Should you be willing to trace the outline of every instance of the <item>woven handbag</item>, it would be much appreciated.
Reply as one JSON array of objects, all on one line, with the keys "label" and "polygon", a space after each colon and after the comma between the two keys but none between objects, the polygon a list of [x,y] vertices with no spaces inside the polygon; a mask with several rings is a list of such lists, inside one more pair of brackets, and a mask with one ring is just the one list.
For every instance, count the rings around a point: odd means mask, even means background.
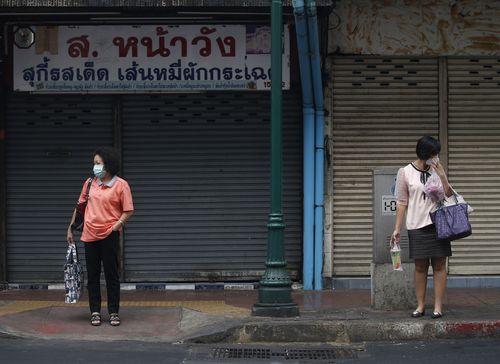
[{"label": "woven handbag", "polygon": [[78,259],[78,255],[77,248],[75,244],[69,244],[66,256],[66,262],[64,266],[64,273],[65,295],[65,303],[77,303],[81,296],[83,292],[83,270],[81,265]]},{"label": "woven handbag", "polygon": [[461,239],[471,235],[472,233],[472,229],[468,215],[468,203],[459,203],[455,194],[456,203],[451,205],[443,205],[442,203],[438,209],[430,213],[430,217],[436,228],[438,240],[451,241]]}]

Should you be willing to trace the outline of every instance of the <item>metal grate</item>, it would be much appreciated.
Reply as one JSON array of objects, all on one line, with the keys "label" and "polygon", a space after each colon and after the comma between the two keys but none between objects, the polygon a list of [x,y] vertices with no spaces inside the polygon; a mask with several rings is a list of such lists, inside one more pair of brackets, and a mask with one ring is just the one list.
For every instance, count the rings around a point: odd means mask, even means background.
[{"label": "metal grate", "polygon": [[216,348],[212,350],[212,357],[215,359],[270,359],[293,360],[329,360],[342,358],[345,359],[357,359],[357,354],[353,349],[341,348],[315,349],[292,349],[284,348],[280,349],[258,348]]},{"label": "metal grate", "polygon": [[500,57],[476,58],[463,58],[456,57],[448,59],[448,124],[449,178],[454,188],[476,209],[470,218],[474,234],[469,238],[453,242],[453,255],[449,261],[449,274],[471,275],[500,273],[500,171],[497,167],[500,163],[500,124],[498,116],[500,112]]},{"label": "metal grate", "polygon": [[365,57],[339,56],[334,58],[333,71],[333,123],[332,127],[333,197],[333,246],[334,256],[333,269],[336,276],[369,275],[372,258],[373,232],[373,169],[382,167],[401,168],[415,158],[414,145],[421,135],[430,135],[437,136],[439,132],[439,113],[438,64],[437,59],[405,57]]},{"label": "metal grate", "polygon": [[[108,95],[32,95],[21,93],[14,93],[9,96],[6,119],[7,142],[7,190],[8,282],[52,282],[61,280],[60,232],[67,228],[68,220],[91,167],[90,160],[94,147],[100,145],[111,145],[113,141],[113,118],[112,97]],[[59,184],[46,184],[41,194],[40,182],[47,179],[46,171],[50,169],[56,164],[61,173],[58,179]],[[31,221],[32,232],[23,225],[25,221]]]},{"label": "metal grate", "polygon": [[[219,92],[198,94],[126,95],[123,99],[123,169],[134,194],[134,223],[128,227],[124,249],[126,281],[199,280],[260,277],[266,254],[266,217],[268,212],[269,190],[269,120],[268,112],[270,105],[268,94],[236,92],[230,93]],[[285,235],[286,257],[291,276],[296,277],[301,259],[302,222],[301,217],[301,145],[300,94],[288,92],[284,94],[283,156],[283,206],[287,224]]]}]

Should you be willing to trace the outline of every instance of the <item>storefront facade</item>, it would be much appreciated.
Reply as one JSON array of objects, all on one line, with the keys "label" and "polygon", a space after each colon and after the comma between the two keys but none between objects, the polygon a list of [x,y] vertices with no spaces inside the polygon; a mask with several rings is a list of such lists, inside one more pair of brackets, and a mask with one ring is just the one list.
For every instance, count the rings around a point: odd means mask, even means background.
[{"label": "storefront facade", "polygon": [[[218,90],[213,82],[198,90],[181,85],[191,76],[210,82],[210,68],[220,67],[220,79],[225,77],[223,51],[231,53],[231,41],[223,41],[237,33],[232,29],[218,39],[212,27],[244,27],[246,41],[248,29],[269,25],[270,1],[206,1],[202,7],[194,0],[142,3],[138,6],[113,2],[72,10],[82,3],[41,1],[42,8],[29,8],[33,2],[2,1],[3,48],[0,142],[2,171],[0,189],[0,282],[59,281],[66,225],[77,194],[90,170],[90,155],[95,145],[114,145],[122,154],[122,173],[132,186],[137,210],[123,237],[123,281],[174,281],[257,280],[264,269],[269,192],[269,96],[266,69],[244,74],[244,88],[233,79]],[[369,277],[373,242],[373,169],[383,167],[398,168],[413,160],[416,139],[427,134],[439,137],[444,148],[440,156],[448,170],[451,183],[476,210],[471,216],[473,236],[454,243],[448,271],[454,276],[500,276],[500,181],[497,167],[500,163],[500,43],[496,34],[500,18],[500,7],[494,0],[420,3],[400,0],[318,1],[321,39],[328,42],[322,51],[325,104],[325,199],[323,279],[327,280],[346,277]],[[59,93],[40,90],[39,75],[45,80],[45,68],[68,68],[72,65],[52,66],[50,28],[55,27],[103,27],[102,35],[111,27],[125,27],[135,34],[122,34],[111,47],[131,57],[125,65],[115,64],[116,84],[101,83],[106,92],[59,84]],[[303,239],[302,172],[302,108],[292,3],[284,0],[289,47],[284,89],[284,198],[286,257],[292,278],[301,281]],[[160,57],[162,31],[168,49],[173,38],[190,36],[185,52],[182,40],[177,39],[175,54],[198,52],[198,58],[183,58],[180,80],[166,69],[163,82],[143,86],[143,90],[120,88],[120,83],[135,74],[146,79],[158,77],[139,55],[145,51]],[[50,61],[27,65],[14,61],[15,30],[22,26],[45,26],[42,50]],[[221,52],[217,62],[201,67],[203,42],[192,44],[196,37],[213,36],[213,51]],[[82,65],[82,80],[94,70],[98,82],[98,63]],[[133,59],[134,45],[126,42],[138,38],[137,59]],[[177,91],[156,88],[177,83]],[[142,41],[153,28],[154,42]],[[107,48],[102,45],[97,51],[102,56]],[[159,29],[167,23],[175,28]],[[33,74],[21,71],[33,67]]]},{"label": "storefront facade", "polygon": [[452,185],[476,210],[470,217],[474,231],[471,237],[453,243],[453,256],[449,261],[449,274],[457,276],[494,276],[500,274],[500,190],[498,166],[500,162],[500,45],[496,32],[500,19],[499,3],[494,1],[440,1],[425,5],[400,1],[339,1],[330,19],[333,29],[330,34],[329,81],[327,103],[331,117],[328,129],[330,153],[325,227],[325,244],[332,253],[326,260],[324,272],[327,277],[369,276],[372,258],[373,230],[373,197],[372,171],[377,168],[400,168],[415,159],[416,140],[425,134],[440,138],[443,148],[440,158],[446,165]]},{"label": "storefront facade", "polygon": [[[91,172],[91,153],[99,145],[112,145],[120,151],[122,158],[122,175],[132,187],[136,211],[122,238],[122,276],[124,282],[258,280],[264,269],[269,205],[270,81],[269,6],[260,2],[213,1],[201,7],[190,1],[176,1],[168,6],[153,4],[121,8],[112,3],[106,8],[78,9],[48,4],[43,9],[3,8],[5,49],[3,69],[2,167],[2,246],[2,280],[11,283],[60,281],[65,245],[65,233],[74,204],[85,179]],[[285,15],[283,58],[283,172],[286,260],[293,279],[300,279],[302,247],[302,129],[300,85],[297,73],[292,13],[288,5]]]}]

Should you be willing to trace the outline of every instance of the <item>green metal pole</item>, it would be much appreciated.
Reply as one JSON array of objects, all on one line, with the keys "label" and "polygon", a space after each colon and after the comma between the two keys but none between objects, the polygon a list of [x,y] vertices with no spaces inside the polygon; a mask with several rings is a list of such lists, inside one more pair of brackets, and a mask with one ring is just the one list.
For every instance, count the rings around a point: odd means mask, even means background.
[{"label": "green metal pole", "polygon": [[284,230],[285,226],[282,211],[282,32],[283,28],[282,19],[282,0],[272,0],[271,29],[271,43],[272,47],[271,56],[271,209],[268,222],[268,244],[266,270],[260,282],[258,302],[253,306],[252,314],[258,316],[288,317],[300,315],[298,307],[292,300],[291,293],[292,283],[286,270],[286,262],[284,258]]}]

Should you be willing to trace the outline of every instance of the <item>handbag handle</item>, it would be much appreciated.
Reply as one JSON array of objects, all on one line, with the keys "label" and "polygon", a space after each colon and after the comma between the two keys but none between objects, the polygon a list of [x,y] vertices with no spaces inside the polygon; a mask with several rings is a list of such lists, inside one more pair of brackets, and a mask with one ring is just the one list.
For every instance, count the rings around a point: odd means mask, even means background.
[{"label": "handbag handle", "polygon": [[453,196],[455,200],[456,205],[457,204],[459,204],[458,198],[457,194],[458,195],[456,191],[452,188],[451,187],[453,194]]},{"label": "handbag handle", "polygon": [[75,263],[79,261],[78,260],[77,249],[76,244],[72,243],[73,244],[69,244],[68,247],[66,258],[66,263],[69,264]]},{"label": "handbag handle", "polygon": [[[453,196],[455,200],[455,204],[457,204],[458,206],[459,203],[456,191],[452,188]],[[440,201],[439,200],[439,204],[437,208],[439,209],[445,206],[444,204],[444,200]]]}]

